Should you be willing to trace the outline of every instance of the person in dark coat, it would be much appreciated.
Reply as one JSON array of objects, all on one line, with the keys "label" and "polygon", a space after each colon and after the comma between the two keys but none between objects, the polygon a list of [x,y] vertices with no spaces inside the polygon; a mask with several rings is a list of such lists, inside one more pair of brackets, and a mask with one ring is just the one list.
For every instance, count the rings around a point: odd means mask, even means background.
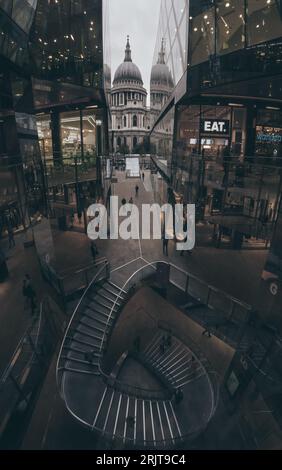
[{"label": "person in dark coat", "polygon": [[31,279],[29,275],[27,274],[26,274],[24,282],[25,280],[24,286],[25,284],[25,290],[26,296],[29,302],[32,316],[35,314],[36,306],[36,293],[33,287]]},{"label": "person in dark coat", "polygon": [[99,253],[98,254],[98,250],[95,243],[94,242],[93,240],[91,243],[91,246],[90,247],[93,260],[94,263],[96,259],[96,257]]}]

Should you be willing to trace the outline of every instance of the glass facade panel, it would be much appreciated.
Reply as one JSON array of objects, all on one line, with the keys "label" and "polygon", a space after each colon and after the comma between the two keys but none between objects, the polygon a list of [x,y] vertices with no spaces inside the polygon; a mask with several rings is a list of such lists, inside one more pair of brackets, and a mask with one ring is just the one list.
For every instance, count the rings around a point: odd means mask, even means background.
[{"label": "glass facade panel", "polygon": [[153,65],[158,62],[159,54],[163,40],[165,48],[165,61],[169,68],[175,84],[180,80],[186,69],[187,63],[187,38],[188,16],[188,12],[189,0],[174,1],[172,0],[162,0],[158,32],[155,50],[154,54]]},{"label": "glass facade panel", "polygon": [[217,17],[217,52],[220,54],[231,52],[243,48],[245,43],[245,4],[244,0],[232,0],[228,2],[225,0],[218,0],[216,9]]},{"label": "glass facade panel", "polygon": [[48,164],[52,162],[53,158],[52,134],[51,129],[51,118],[49,114],[44,115],[37,117],[37,123],[38,135],[41,153],[43,160]]},{"label": "glass facade panel", "polygon": [[257,118],[255,152],[259,156],[264,156],[268,158],[272,157],[274,160],[282,156],[282,112],[278,111],[268,110],[262,110],[258,112]]},{"label": "glass facade panel", "polygon": [[151,139],[151,153],[169,162],[170,162],[172,157],[173,137],[174,115],[175,110],[176,109],[172,108],[155,128],[152,134]]},{"label": "glass facade panel", "polygon": [[81,162],[81,139],[80,116],[80,112],[72,112],[70,113],[62,113],[60,121],[61,121],[61,139],[62,151],[64,162],[70,164],[74,163],[75,159],[79,162]]},{"label": "glass facade panel", "polygon": [[209,59],[209,57],[215,53],[215,24],[214,9],[213,7],[200,13],[195,16],[191,15],[190,17],[189,34],[189,65],[195,65],[205,61]]},{"label": "glass facade panel", "polygon": [[32,24],[33,19],[35,10],[37,4],[37,0],[0,0],[0,6],[11,18],[24,32],[28,33]]},{"label": "glass facade panel", "polygon": [[183,107],[179,107],[177,115],[177,129],[175,146],[176,148],[176,153],[177,165],[182,166],[188,156],[192,153],[198,153],[199,149],[200,129],[200,106],[194,105],[195,106]]},{"label": "glass facade panel", "polygon": [[270,40],[276,38],[281,37],[282,25],[282,8],[281,1],[271,0],[248,0],[248,13],[247,22],[248,40],[248,44],[251,45]]},{"label": "glass facade panel", "polygon": [[103,53],[102,24],[100,20],[102,16],[102,2],[94,2],[90,0],[79,1],[71,0],[62,0],[58,2],[48,3],[44,0],[39,0],[31,39],[31,50],[37,69],[37,74],[48,80],[62,79],[73,84],[89,87],[101,88],[103,84]]}]

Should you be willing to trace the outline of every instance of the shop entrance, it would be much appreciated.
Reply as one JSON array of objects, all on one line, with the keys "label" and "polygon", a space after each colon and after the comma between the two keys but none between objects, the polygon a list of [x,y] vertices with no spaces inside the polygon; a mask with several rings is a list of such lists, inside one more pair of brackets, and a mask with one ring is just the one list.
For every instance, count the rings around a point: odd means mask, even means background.
[{"label": "shop entrance", "polygon": [[203,155],[206,157],[216,158],[220,158],[224,156],[224,152],[226,152],[226,148],[227,149],[229,153],[230,143],[230,142],[229,138],[223,137],[224,138],[220,137],[215,138],[211,137],[203,137],[202,135],[201,140],[201,145],[200,149],[201,155]]}]

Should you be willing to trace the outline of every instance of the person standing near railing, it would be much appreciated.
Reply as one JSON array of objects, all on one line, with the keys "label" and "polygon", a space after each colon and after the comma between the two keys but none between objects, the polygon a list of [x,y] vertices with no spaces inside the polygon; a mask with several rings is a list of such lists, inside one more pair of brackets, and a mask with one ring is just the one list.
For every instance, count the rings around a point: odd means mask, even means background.
[{"label": "person standing near railing", "polygon": [[96,260],[96,257],[99,253],[95,243],[96,242],[92,241],[91,244],[90,248],[93,260],[94,264]]},{"label": "person standing near railing", "polygon": [[226,146],[223,150],[223,164],[224,172],[223,185],[226,185],[228,182],[229,172],[230,154],[229,148]]},{"label": "person standing near railing", "polygon": [[36,307],[36,293],[33,287],[32,281],[30,276],[27,273],[24,280],[25,292],[25,294],[29,302],[31,310],[31,313],[32,317],[35,313]]}]

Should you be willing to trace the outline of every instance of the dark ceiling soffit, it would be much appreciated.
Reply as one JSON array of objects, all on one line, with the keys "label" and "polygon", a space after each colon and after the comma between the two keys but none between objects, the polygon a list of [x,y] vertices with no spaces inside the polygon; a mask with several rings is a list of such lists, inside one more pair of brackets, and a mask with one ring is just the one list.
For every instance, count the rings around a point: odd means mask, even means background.
[{"label": "dark ceiling soffit", "polygon": [[78,98],[77,100],[73,100],[65,103],[55,103],[51,104],[51,103],[40,105],[35,105],[35,109],[34,107],[36,113],[41,112],[46,112],[55,109],[58,111],[71,110],[75,110],[76,108],[83,109],[84,109],[89,106],[98,106],[98,108],[107,108],[107,104],[105,100],[101,98],[101,99],[94,100],[90,100],[82,98]]}]

